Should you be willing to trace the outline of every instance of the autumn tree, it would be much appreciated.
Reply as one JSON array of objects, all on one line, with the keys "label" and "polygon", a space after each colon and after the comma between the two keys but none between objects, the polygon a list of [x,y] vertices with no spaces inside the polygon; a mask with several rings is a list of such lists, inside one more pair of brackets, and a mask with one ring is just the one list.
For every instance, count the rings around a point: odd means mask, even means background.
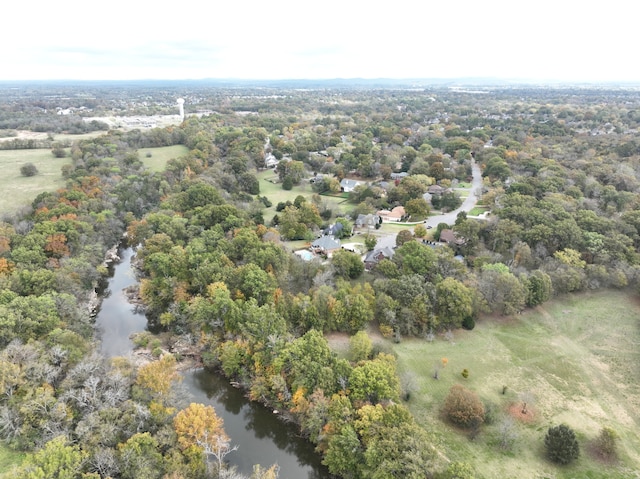
[{"label": "autumn tree", "polygon": [[211,406],[195,403],[191,403],[188,407],[182,410],[175,416],[173,424],[175,432],[177,436],[179,445],[184,449],[194,446],[201,448],[206,454],[215,458],[218,467],[218,471],[222,470],[224,458],[230,453],[237,450],[237,446],[230,446],[230,439],[225,432],[223,428],[223,420],[216,414],[215,409]]},{"label": "autumn tree", "polygon": [[449,393],[445,399],[444,410],[445,416],[454,423],[463,427],[471,427],[475,428],[482,424],[484,420],[484,406],[475,392],[468,389],[461,385],[457,384],[450,388]]}]

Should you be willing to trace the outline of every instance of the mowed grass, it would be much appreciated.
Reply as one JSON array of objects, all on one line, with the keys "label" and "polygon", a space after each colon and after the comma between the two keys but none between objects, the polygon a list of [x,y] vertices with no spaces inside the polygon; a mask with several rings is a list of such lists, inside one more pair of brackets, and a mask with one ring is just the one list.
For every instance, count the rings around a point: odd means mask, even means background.
[{"label": "mowed grass", "polygon": [[[65,185],[65,180],[62,175],[61,168],[64,164],[72,163],[70,158],[55,158],[49,149],[27,149],[25,150],[0,150],[0,190],[2,194],[0,198],[0,214],[13,213],[25,205],[29,205],[38,194],[48,191],[53,191]],[[32,177],[25,177],[20,174],[20,167],[27,163],[32,163],[38,168],[38,174]]]},{"label": "mowed grass", "polygon": [[[300,195],[311,201],[311,197],[315,194],[310,183],[303,180],[300,185],[296,185],[290,190],[283,190],[280,182],[275,183],[270,180],[278,180],[277,173],[270,169],[260,172],[256,175],[259,181],[260,189],[260,195],[268,198],[271,202],[272,206],[263,210],[263,217],[268,224],[276,213],[276,205],[281,202],[291,201],[293,203],[296,197]],[[324,195],[321,197],[322,203],[332,210],[333,215],[346,214],[353,210],[355,206],[347,201],[344,198]]]},{"label": "mowed grass", "polygon": [[[173,146],[150,148],[142,148],[137,151],[141,160],[147,168],[154,172],[163,172],[168,161],[186,155],[189,151],[188,147],[181,145],[173,145]],[[148,156],[149,153],[152,156]]]},{"label": "mowed grass", "polygon": [[[547,303],[536,309],[511,318],[486,318],[481,320],[473,331],[456,330],[452,342],[439,337],[432,343],[416,339],[406,340],[392,347],[398,355],[400,373],[412,372],[416,378],[416,390],[408,404],[418,423],[431,433],[449,460],[468,462],[474,466],[479,476],[486,478],[638,478],[640,474],[640,306],[634,294],[618,291],[600,291],[592,293],[570,296]],[[494,403],[497,411],[495,424],[484,425],[478,437],[471,441],[467,434],[442,420],[440,410],[451,386],[458,383],[476,391],[484,402]],[[569,467],[554,466],[544,458],[543,440],[548,428],[561,423],[569,425],[576,432],[581,448],[581,457]],[[588,444],[604,426],[613,428],[620,436],[618,447],[620,460],[611,464],[602,463],[589,456]],[[516,415],[521,408],[521,395],[528,392],[534,396],[532,410],[522,419],[515,419],[518,435],[511,452],[503,452],[499,447],[498,425],[503,417]],[[438,380],[433,378],[434,365],[443,361],[447,357],[447,366],[440,371]],[[460,373],[466,367],[471,375],[465,380]],[[503,386],[507,386],[506,394],[502,394]]]}]

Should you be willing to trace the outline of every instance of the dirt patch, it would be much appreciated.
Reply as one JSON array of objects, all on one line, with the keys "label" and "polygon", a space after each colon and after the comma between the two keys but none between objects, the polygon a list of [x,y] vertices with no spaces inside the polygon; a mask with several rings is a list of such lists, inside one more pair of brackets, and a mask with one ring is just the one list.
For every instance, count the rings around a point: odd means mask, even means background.
[{"label": "dirt patch", "polygon": [[535,408],[531,407],[527,408],[526,412],[523,412],[523,408],[521,403],[513,403],[509,405],[509,406],[507,411],[509,415],[519,422],[527,424],[531,424],[536,422],[537,416],[537,412]]}]

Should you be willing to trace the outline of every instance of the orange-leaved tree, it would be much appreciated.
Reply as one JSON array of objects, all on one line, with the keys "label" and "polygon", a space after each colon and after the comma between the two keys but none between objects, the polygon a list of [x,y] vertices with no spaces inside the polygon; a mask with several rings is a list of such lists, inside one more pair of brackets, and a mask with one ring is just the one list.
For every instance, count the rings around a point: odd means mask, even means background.
[{"label": "orange-leaved tree", "polygon": [[237,450],[237,446],[230,446],[230,439],[225,432],[223,426],[223,421],[216,413],[214,407],[192,402],[188,407],[180,411],[174,418],[174,429],[177,435],[178,443],[185,449],[194,446],[200,447],[207,455],[211,455],[216,459],[218,466],[218,470],[221,470],[225,456],[231,452]]}]

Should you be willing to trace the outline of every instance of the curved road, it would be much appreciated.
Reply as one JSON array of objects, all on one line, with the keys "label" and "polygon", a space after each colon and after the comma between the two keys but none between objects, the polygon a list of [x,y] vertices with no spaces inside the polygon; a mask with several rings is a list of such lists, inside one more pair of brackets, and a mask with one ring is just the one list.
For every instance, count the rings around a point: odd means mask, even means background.
[{"label": "curved road", "polygon": [[[469,196],[465,199],[463,203],[459,208],[447,213],[439,215],[431,216],[426,220],[425,224],[434,228],[440,223],[445,223],[453,225],[459,212],[463,211],[468,213],[474,208],[479,198],[483,183],[482,175],[480,167],[473,160],[472,165],[472,185]],[[391,233],[387,234],[381,233],[375,248],[387,247],[396,247],[396,239],[397,233]]]}]

